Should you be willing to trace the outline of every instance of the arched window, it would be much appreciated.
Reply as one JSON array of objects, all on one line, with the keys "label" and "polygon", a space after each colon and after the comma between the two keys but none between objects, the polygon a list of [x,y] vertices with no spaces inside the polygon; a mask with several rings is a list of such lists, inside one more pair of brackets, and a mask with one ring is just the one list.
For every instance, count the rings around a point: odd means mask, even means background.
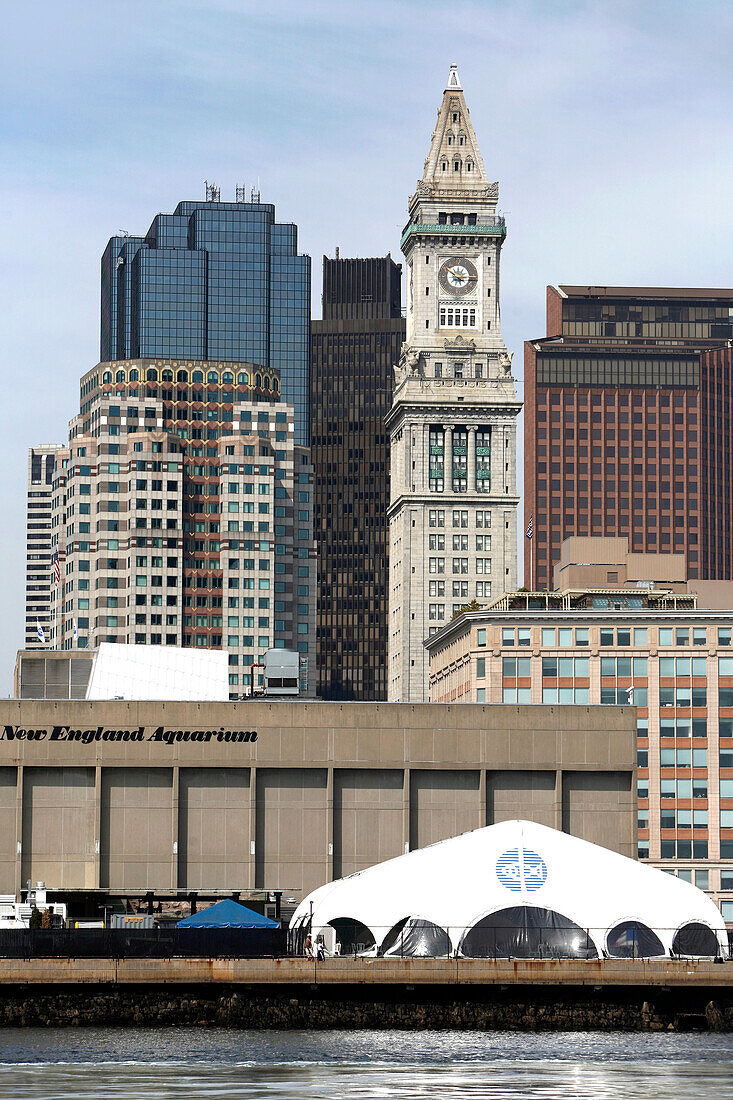
[{"label": "arched window", "polygon": [[270,380],[268,376],[264,376],[264,389],[268,391],[270,390]]},{"label": "arched window", "polygon": [[441,169],[443,172],[447,171],[448,167],[448,165],[447,161],[443,161],[441,165]]},{"label": "arched window", "polygon": [[459,134],[459,145],[462,146],[465,144],[465,135],[463,134]]},{"label": "arched window", "polygon": [[229,385],[233,384],[233,380],[234,381],[232,372],[228,371],[224,371],[222,375],[222,382]]},{"label": "arched window", "polygon": [[609,955],[613,958],[646,958],[664,956],[666,953],[664,947],[656,933],[644,923],[634,920],[628,920],[619,923],[612,928],[607,935],[606,948]]},{"label": "arched window", "polygon": [[598,958],[598,952],[588,933],[564,915],[544,908],[525,905],[507,908],[493,913],[483,918],[467,931],[460,946],[460,953],[466,957],[481,958]]},{"label": "arched window", "polygon": [[188,383],[188,372],[182,369],[177,372],[177,381],[180,383]]},{"label": "arched window", "polygon": [[147,381],[156,381],[157,383],[158,377],[158,371],[154,368],[148,368],[146,376]]},{"label": "arched window", "polygon": [[332,919],[327,923],[336,930],[336,937],[341,946],[341,955],[353,954],[368,950],[375,946],[375,939],[370,929],[357,919],[344,917]]},{"label": "arched window", "polygon": [[692,921],[680,927],[673,938],[672,951],[674,955],[717,957],[720,951],[720,947],[715,932],[708,926],[700,922]]},{"label": "arched window", "polygon": [[273,392],[278,393],[280,388],[278,379],[276,378],[274,379],[273,380]]},{"label": "arched window", "polygon": [[456,160],[454,161],[453,170],[456,172],[460,170],[460,160]]},{"label": "arched window", "polygon": [[260,388],[262,387],[262,375],[258,373],[255,376],[255,387]]},{"label": "arched window", "polygon": [[199,370],[194,371],[192,378],[193,383],[203,383],[204,379],[203,372]]},{"label": "arched window", "polygon": [[130,382],[137,382],[139,379],[139,373],[137,368],[132,368],[129,373],[129,378]]},{"label": "arched window", "polygon": [[207,377],[207,383],[217,384],[219,380],[217,372],[212,370],[208,372]]},{"label": "arched window", "polygon": [[118,370],[116,373],[116,382],[125,382],[125,374],[124,370]]},{"label": "arched window", "polygon": [[466,163],[466,168],[467,172],[473,171],[472,170],[472,163],[469,159]]},{"label": "arched window", "polygon": [[448,146],[452,145],[453,141],[453,139],[452,135],[449,135],[447,141]]},{"label": "arched window", "polygon": [[102,384],[112,383],[112,371],[104,371],[102,378]]},{"label": "arched window", "polygon": [[173,377],[173,371],[169,369],[164,369],[161,376],[163,382],[173,382],[174,378]]},{"label": "arched window", "polygon": [[237,377],[237,381],[239,385],[249,385],[249,377],[248,373],[244,371],[240,371]]}]

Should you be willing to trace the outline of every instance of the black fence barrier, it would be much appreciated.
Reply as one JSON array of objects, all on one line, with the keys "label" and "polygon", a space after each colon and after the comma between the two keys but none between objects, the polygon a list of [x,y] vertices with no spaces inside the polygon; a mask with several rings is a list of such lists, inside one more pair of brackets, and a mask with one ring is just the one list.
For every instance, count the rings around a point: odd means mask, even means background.
[{"label": "black fence barrier", "polygon": [[0,929],[0,958],[117,958],[218,957],[238,958],[279,957],[287,955],[287,929],[174,929],[147,929]]}]

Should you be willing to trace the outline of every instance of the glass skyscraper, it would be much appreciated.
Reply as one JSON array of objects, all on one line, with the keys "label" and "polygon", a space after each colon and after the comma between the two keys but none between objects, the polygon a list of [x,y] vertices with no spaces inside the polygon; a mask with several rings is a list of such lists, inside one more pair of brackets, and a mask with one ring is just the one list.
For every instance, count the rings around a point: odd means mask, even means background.
[{"label": "glass skyscraper", "polygon": [[310,256],[297,254],[297,226],[276,223],[274,204],[207,201],[179,203],[174,213],[157,215],[145,237],[115,236],[109,240],[101,262],[101,361],[166,358],[252,363],[280,371],[282,399],[295,409],[295,443],[309,444],[309,390]]}]

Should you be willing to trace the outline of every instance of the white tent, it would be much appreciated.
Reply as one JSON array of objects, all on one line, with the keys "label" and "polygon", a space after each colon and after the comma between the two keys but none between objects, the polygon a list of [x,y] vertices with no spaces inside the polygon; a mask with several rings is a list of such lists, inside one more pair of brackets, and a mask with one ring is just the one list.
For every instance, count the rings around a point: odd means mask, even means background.
[{"label": "white tent", "polygon": [[376,949],[380,954],[485,957],[651,957],[671,954],[727,957],[727,934],[719,909],[703,892],[683,880],[571,835],[528,821],[508,821],[454,837],[417,850],[320,887],[302,901],[290,922],[297,945],[308,931],[340,940],[343,951]]}]

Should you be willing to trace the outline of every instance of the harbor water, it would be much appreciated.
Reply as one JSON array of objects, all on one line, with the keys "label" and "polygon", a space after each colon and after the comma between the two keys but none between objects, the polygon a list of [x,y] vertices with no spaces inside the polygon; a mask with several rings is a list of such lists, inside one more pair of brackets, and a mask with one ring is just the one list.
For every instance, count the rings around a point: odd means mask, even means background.
[{"label": "harbor water", "polygon": [[0,1096],[21,1100],[113,1100],[185,1098],[189,1100],[372,1100],[376,1098],[460,1100],[479,1098],[522,1100],[678,1100],[733,1100],[733,1035],[647,1033],[403,1032],[272,1032],[182,1028],[150,1029],[94,1029],[10,1029],[0,1032]]}]

